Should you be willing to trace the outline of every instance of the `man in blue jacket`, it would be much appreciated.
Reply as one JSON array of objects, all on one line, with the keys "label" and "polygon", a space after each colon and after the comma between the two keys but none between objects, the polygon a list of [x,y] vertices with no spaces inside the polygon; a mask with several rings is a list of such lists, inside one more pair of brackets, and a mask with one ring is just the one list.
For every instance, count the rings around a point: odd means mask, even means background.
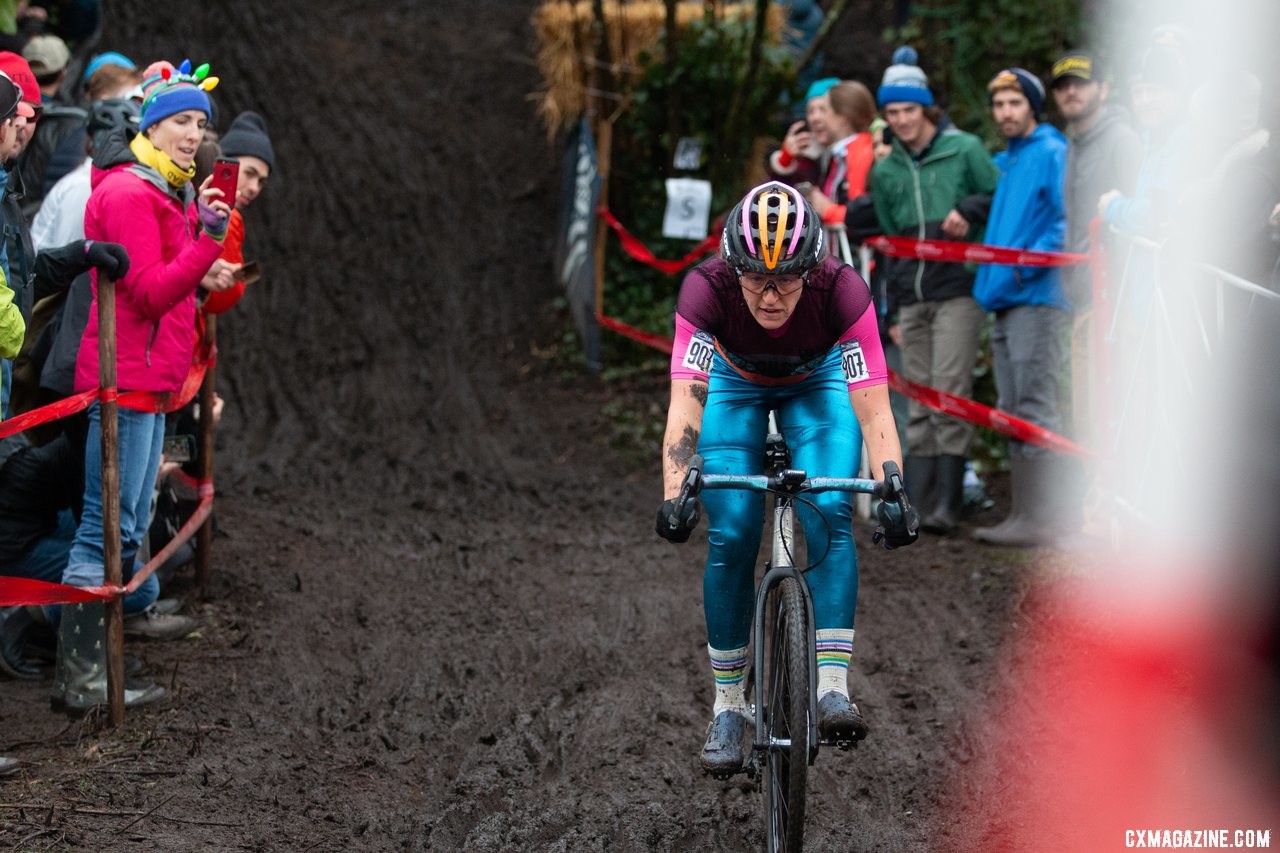
[{"label": "man in blue jacket", "polygon": [[[978,271],[973,295],[983,309],[995,313],[992,344],[999,409],[1050,430],[1062,432],[1058,382],[1064,366],[1064,337],[1069,309],[1058,268],[987,264]],[[1063,193],[1067,140],[1054,126],[1038,122],[1046,92],[1038,77],[1019,67],[1001,70],[988,85],[993,118],[1009,145],[993,159],[1001,173],[986,230],[987,244],[1039,251],[1062,251],[1067,228]],[[1010,444],[1013,496],[1011,514],[997,526],[977,530],[974,537],[987,543],[1019,546],[1047,544],[1063,531],[1053,496],[1062,487],[1062,463],[1051,451],[1011,438]]]}]

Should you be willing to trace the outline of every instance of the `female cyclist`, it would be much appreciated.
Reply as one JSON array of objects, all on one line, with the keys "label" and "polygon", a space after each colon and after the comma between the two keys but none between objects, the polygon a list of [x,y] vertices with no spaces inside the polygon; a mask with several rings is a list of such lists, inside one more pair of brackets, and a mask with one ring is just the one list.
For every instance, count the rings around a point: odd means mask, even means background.
[{"label": "female cyclist", "polygon": [[[692,455],[702,453],[709,474],[761,474],[768,410],[776,410],[796,467],[818,477],[856,477],[864,436],[876,472],[889,460],[901,465],[901,452],[888,396],[886,371],[869,287],[852,267],[824,255],[824,229],[810,204],[793,188],[776,181],[752,189],[727,216],[719,257],[698,265],[683,280],[676,311],[676,340],[671,363],[672,385],[663,457],[664,504],[659,511],[658,533],[675,542],[686,541],[700,514],[692,501],[675,531],[667,524]],[[721,774],[741,769],[753,735],[743,683],[754,596],[754,567],[762,532],[764,501],[760,494],[734,490],[704,492],[709,520],[709,549],[704,576],[704,605],[715,690],[714,717],[700,758],[706,771]],[[819,732],[824,738],[861,739],[867,730],[848,694],[847,671],[853,645],[857,574],[850,496],[840,491],[813,495],[817,512],[802,504],[798,513],[811,554],[827,555],[807,576],[814,602],[818,660]],[[881,515],[889,548],[914,542],[916,523],[883,507]]]}]

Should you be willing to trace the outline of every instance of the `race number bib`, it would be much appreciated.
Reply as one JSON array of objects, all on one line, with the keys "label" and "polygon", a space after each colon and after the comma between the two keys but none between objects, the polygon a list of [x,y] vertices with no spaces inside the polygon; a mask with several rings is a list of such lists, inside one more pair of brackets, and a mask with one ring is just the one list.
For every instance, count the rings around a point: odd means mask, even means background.
[{"label": "race number bib", "polygon": [[711,335],[703,331],[697,331],[691,338],[685,352],[682,362],[682,367],[709,376],[714,352],[714,343]]},{"label": "race number bib", "polygon": [[869,378],[869,372],[859,341],[853,340],[842,342],[841,347],[841,364],[846,383],[850,385]]}]

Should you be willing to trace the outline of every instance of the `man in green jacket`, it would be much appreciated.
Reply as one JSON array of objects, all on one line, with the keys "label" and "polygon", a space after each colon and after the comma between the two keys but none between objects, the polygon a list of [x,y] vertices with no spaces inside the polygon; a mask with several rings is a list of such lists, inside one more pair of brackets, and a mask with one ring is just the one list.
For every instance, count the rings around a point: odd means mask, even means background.
[{"label": "man in green jacket", "polygon": [[[874,165],[870,184],[878,221],[885,234],[922,239],[979,242],[999,173],[979,139],[950,125],[941,116],[913,50],[900,47],[876,95],[893,136],[892,151]],[[972,398],[973,374],[985,314],[972,298],[973,272],[965,264],[897,258],[888,260],[885,275],[886,323],[891,340],[901,348],[904,378],[961,397]],[[962,504],[965,461],[975,427],[911,401],[904,476],[920,507],[923,529],[945,535],[955,532]]]}]

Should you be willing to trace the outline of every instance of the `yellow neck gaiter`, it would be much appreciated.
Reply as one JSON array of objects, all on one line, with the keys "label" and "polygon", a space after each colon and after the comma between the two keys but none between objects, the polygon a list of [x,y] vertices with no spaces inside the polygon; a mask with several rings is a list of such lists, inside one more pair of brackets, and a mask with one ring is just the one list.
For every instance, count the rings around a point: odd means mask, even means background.
[{"label": "yellow neck gaiter", "polygon": [[196,171],[194,163],[187,169],[180,168],[169,156],[157,149],[143,133],[137,133],[130,144],[131,150],[140,163],[155,169],[162,175],[169,184],[175,188],[180,188],[188,183],[194,178]]}]

